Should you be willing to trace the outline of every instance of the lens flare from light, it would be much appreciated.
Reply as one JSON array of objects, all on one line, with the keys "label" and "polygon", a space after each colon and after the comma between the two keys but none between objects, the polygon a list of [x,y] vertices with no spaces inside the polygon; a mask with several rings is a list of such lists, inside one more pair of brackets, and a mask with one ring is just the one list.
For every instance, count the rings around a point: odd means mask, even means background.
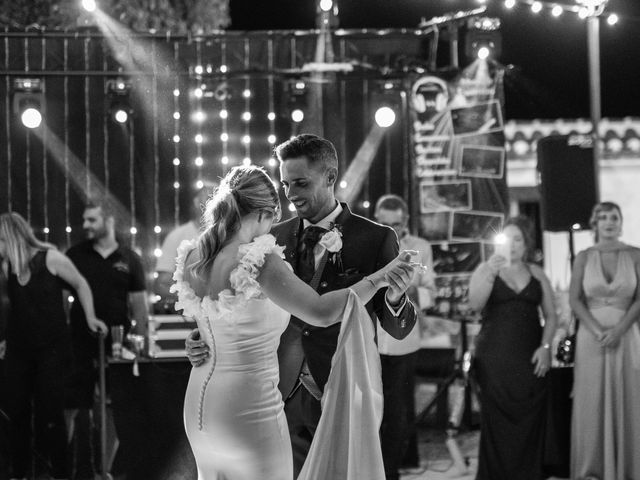
[{"label": "lens flare from light", "polygon": [[375,114],[375,120],[378,125],[383,128],[387,128],[394,124],[396,117],[395,112],[389,106],[379,107]]},{"label": "lens flare from light", "polygon": [[25,109],[21,116],[21,121],[25,127],[32,129],[38,128],[41,124],[42,120],[42,116],[39,110],[35,108],[32,107]]}]

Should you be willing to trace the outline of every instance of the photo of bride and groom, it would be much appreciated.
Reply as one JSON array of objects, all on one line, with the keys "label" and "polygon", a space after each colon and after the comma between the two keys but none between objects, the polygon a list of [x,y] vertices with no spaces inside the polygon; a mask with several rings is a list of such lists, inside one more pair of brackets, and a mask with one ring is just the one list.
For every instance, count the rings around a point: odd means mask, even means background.
[{"label": "photo of bride and groom", "polygon": [[197,240],[185,242],[180,246],[172,290],[178,294],[176,308],[197,321],[198,328],[187,338],[187,354],[193,366],[185,398],[184,423],[196,459],[199,480],[380,479],[385,478],[379,433],[383,404],[380,360],[375,339],[376,322],[395,339],[403,339],[416,323],[416,310],[405,294],[419,265],[412,261],[413,251],[398,252],[398,240],[393,230],[352,213],[347,204],[338,202],[333,191],[338,177],[337,153],[331,142],[315,135],[300,134],[275,148],[286,198],[295,206],[298,216],[274,225],[280,214],[279,195],[267,173],[259,167],[233,167],[205,206],[203,232]]}]

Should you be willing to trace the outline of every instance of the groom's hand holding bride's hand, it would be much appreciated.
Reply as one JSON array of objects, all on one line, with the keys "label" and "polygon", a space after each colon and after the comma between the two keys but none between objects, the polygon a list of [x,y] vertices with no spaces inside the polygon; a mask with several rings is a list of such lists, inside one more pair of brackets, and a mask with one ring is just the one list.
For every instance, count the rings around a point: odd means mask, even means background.
[{"label": "groom's hand holding bride's hand", "polygon": [[411,261],[413,256],[418,255],[418,252],[413,250],[404,250],[391,262],[385,267],[381,271],[388,286],[386,295],[388,300],[391,305],[398,304],[408,288],[411,284],[418,265]]},{"label": "groom's hand holding bride's hand", "polygon": [[185,340],[185,350],[188,358],[193,367],[197,367],[203,364],[209,356],[209,348],[205,341],[201,339],[200,334],[198,329],[193,329]]}]

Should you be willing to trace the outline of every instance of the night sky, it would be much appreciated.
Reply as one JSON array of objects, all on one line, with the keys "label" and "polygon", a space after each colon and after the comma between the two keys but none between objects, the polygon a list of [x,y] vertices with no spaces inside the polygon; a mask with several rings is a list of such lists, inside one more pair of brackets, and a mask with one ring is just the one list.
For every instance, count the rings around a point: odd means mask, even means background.
[{"label": "night sky", "polygon": [[[555,118],[587,118],[589,114],[589,92],[586,23],[573,14],[567,12],[559,18],[552,18],[547,9],[535,16],[526,5],[519,4],[512,10],[505,10],[501,0],[488,0],[488,15],[501,18],[502,24],[502,55],[496,60],[505,65],[512,65],[505,78],[505,108],[508,119]],[[601,23],[601,53],[602,109],[603,117],[618,118],[626,116],[640,116],[640,0],[610,0],[607,11],[616,12],[622,20],[612,28],[603,19]],[[449,12],[474,9],[480,5],[476,0],[339,0],[341,28],[385,28],[416,27],[422,18],[429,18]],[[315,0],[230,0],[232,30],[306,29],[315,28]]]}]

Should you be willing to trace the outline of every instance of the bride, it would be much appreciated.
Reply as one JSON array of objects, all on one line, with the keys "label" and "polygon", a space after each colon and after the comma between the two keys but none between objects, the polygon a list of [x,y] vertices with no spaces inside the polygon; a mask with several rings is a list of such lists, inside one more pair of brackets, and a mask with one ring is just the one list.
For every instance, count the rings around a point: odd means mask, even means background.
[{"label": "bride", "polygon": [[[293,478],[291,446],[281,396],[277,387],[279,381],[277,351],[280,337],[292,314],[315,326],[325,327],[341,321],[341,338],[357,336],[358,332],[364,340],[345,345],[340,359],[340,342],[333,361],[364,365],[355,374],[375,378],[363,392],[358,392],[353,400],[360,417],[352,420],[370,433],[366,439],[344,438],[344,408],[349,384],[345,380],[353,369],[340,366],[330,378],[323,402],[323,414],[314,443],[300,478],[319,478],[327,474],[327,468],[349,472],[350,479],[374,469],[380,470],[382,464],[377,435],[382,407],[379,380],[379,362],[375,348],[372,324],[362,304],[368,302],[378,289],[388,285],[387,276],[401,271],[411,273],[413,269],[405,252],[386,266],[347,289],[330,292],[321,296],[296,276],[283,258],[284,247],[278,246],[269,231],[280,211],[279,198],[273,183],[264,170],[256,167],[235,167],[226,175],[216,193],[207,203],[204,215],[206,229],[197,241],[184,242],[179,249],[173,289],[178,295],[177,309],[196,319],[201,336],[207,343],[212,353],[206,365],[192,370],[185,398],[184,417],[187,434],[196,459],[199,480],[289,480]],[[359,454],[343,462],[347,468],[337,467],[336,456],[355,443]],[[343,358],[358,355],[356,362]]]}]

